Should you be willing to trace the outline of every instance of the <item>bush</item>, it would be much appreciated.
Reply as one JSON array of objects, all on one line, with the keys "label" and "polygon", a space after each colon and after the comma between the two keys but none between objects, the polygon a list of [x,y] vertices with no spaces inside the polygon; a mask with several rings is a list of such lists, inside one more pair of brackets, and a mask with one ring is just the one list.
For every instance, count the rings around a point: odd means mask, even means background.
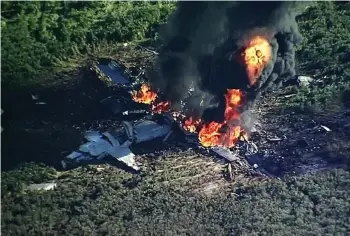
[{"label": "bush", "polygon": [[350,4],[345,2],[317,2],[311,6],[302,14],[297,19],[300,30],[304,38],[302,44],[297,48],[296,55],[299,74],[313,76],[317,81],[316,85],[306,89],[302,89],[298,91],[298,96],[294,97],[289,105],[300,108],[303,110],[312,107],[323,110],[335,103],[339,103],[341,95],[344,91],[350,88],[350,37]]},{"label": "bush", "polygon": [[120,42],[143,39],[147,37],[154,37],[159,25],[165,22],[175,5],[169,2],[110,2],[106,1],[100,2],[60,2],[2,2],[2,33],[1,37],[2,43],[2,83],[16,85],[23,85],[36,82],[43,73],[48,73],[56,61],[65,60],[73,55],[85,53],[90,44],[107,41]]}]

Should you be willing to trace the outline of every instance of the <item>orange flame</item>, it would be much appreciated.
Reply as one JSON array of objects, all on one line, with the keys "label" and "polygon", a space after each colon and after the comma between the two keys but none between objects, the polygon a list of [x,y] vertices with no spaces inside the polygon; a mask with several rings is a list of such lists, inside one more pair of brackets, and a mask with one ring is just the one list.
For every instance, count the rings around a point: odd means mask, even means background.
[{"label": "orange flame", "polygon": [[[233,147],[240,137],[241,137],[243,130],[239,124],[240,113],[239,113],[238,109],[242,102],[243,93],[238,89],[228,89],[225,95],[225,106],[224,121],[220,123],[213,121],[208,124],[203,125],[203,120],[190,117],[185,119],[184,115],[178,112],[172,112],[173,118],[177,121],[180,117],[183,121],[183,128],[188,131],[194,133],[199,130],[198,137],[201,144],[206,147],[215,146]],[[168,101],[157,103],[153,103],[157,97],[157,94],[151,91],[149,85],[143,85],[140,91],[136,92],[133,92],[133,100],[141,103],[152,104],[152,111],[155,113],[169,112],[172,104]]]},{"label": "orange flame", "polygon": [[139,103],[150,104],[156,100],[157,96],[157,94],[151,90],[150,86],[146,84],[144,84],[140,87],[142,88],[138,91],[133,91],[132,93],[132,97],[134,101]]},{"label": "orange flame", "polygon": [[255,84],[257,79],[261,74],[266,65],[271,58],[272,51],[271,46],[268,41],[265,38],[258,36],[253,39],[250,42],[248,46],[245,50],[242,55],[244,58],[245,63],[250,85],[254,85]]},{"label": "orange flame", "polygon": [[164,102],[161,102],[157,104],[152,105],[152,110],[154,113],[158,113],[159,114],[164,112],[168,112],[170,109],[171,105],[172,104],[168,101]]},{"label": "orange flame", "polygon": [[[228,89],[225,95],[225,99],[226,105],[225,109],[224,122],[220,123],[213,121],[208,124],[203,126],[199,132],[199,139],[202,145],[206,147],[212,146],[216,146],[233,147],[241,135],[243,130],[239,125],[239,111],[236,109],[240,106],[242,95],[241,91],[237,89]],[[233,122],[237,122],[237,125],[229,124]]]},{"label": "orange flame", "polygon": [[198,127],[202,124],[202,120],[201,119],[197,119],[197,120],[192,117],[189,118],[184,120],[183,128],[187,131],[193,133],[195,133],[196,132]]}]

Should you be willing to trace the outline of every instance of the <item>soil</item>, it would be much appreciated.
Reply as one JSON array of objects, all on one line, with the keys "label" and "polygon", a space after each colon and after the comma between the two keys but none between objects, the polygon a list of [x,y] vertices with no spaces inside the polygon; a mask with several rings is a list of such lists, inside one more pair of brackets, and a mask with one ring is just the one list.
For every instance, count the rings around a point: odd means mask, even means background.
[{"label": "soil", "polygon": [[[108,87],[98,79],[96,75],[88,65],[65,74],[56,75],[60,82],[53,86],[40,87],[22,90],[3,90],[2,101],[2,108],[4,112],[2,116],[2,170],[9,170],[24,162],[41,162],[61,170],[61,160],[82,143],[82,132],[89,130],[107,130],[120,125],[122,119],[100,105],[100,101],[110,95],[127,96],[121,89]],[[247,152],[240,146],[236,148],[242,157],[242,162],[232,164],[234,178],[236,182],[258,179],[266,179],[266,176],[281,177],[318,171],[327,168],[335,168],[344,164],[344,160],[338,155],[334,156],[329,148],[330,144],[339,140],[345,140],[350,142],[350,110],[345,108],[335,112],[314,115],[279,111],[280,104],[288,102],[279,90],[262,99],[254,108],[253,112],[257,117],[258,126],[256,132],[252,133],[250,140],[258,147],[258,152],[253,153]],[[175,135],[165,144],[158,140],[139,146],[134,147],[134,152],[142,163],[145,170],[150,170],[149,174],[154,175],[156,181],[160,181],[166,184],[177,183],[190,183],[194,192],[212,193],[226,186],[227,180],[227,164],[212,153],[184,142],[184,137],[180,135]],[[245,156],[251,165],[241,166]],[[258,171],[254,171],[250,166],[258,164]],[[31,94],[38,95],[38,100],[33,100]],[[332,131],[326,131],[321,125],[328,127]],[[42,101],[46,104],[35,104]]]}]

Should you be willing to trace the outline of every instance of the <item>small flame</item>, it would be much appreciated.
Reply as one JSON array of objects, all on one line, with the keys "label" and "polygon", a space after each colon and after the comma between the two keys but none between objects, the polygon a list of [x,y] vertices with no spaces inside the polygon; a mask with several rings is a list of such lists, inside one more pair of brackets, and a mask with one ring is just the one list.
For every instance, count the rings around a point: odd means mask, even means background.
[{"label": "small flame", "polygon": [[248,46],[245,50],[242,55],[244,58],[245,63],[250,85],[254,85],[261,74],[266,65],[271,58],[272,51],[271,46],[269,43],[267,39],[263,38],[264,37],[257,36],[251,40]]},{"label": "small flame", "polygon": [[152,107],[152,112],[160,114],[161,113],[170,111],[171,105],[172,104],[168,101],[164,102],[161,102],[157,104],[153,104]]},{"label": "small flame", "polygon": [[187,119],[182,123],[184,123],[183,126],[184,129],[189,132],[194,133],[196,132],[198,127],[202,124],[202,120],[200,119],[195,119],[192,117],[191,117]]},{"label": "small flame", "polygon": [[157,96],[157,95],[155,92],[151,91],[151,87],[149,85],[145,84],[143,84],[140,89],[139,91],[133,91],[132,93],[132,97],[134,101],[139,103],[150,104],[156,100]]}]

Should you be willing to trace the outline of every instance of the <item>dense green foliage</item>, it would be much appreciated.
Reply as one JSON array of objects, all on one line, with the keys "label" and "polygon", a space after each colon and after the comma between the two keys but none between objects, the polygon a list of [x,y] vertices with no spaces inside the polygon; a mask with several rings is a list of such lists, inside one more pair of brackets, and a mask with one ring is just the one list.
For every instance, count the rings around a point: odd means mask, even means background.
[{"label": "dense green foliage", "polygon": [[300,74],[311,76],[317,81],[316,85],[299,90],[297,97],[293,98],[292,105],[303,108],[323,109],[327,106],[332,105],[339,97],[343,91],[350,88],[350,4],[345,2],[317,2],[310,6],[303,14],[298,17],[298,22],[301,33],[303,36],[303,40],[301,44],[297,49],[298,70]]},{"label": "dense green foliage", "polygon": [[100,42],[123,42],[140,39],[154,37],[159,25],[165,22],[167,17],[174,7],[174,3],[168,2],[115,2],[107,1],[85,2],[31,2],[1,2],[2,10],[1,14],[2,20],[1,30],[2,78],[2,83],[11,84],[25,84],[37,82],[39,78],[52,71],[52,67],[58,62],[67,60],[71,56],[87,53],[90,47]]},{"label": "dense green foliage", "polygon": [[306,178],[296,178],[286,182],[278,181],[246,187],[237,187],[233,190],[220,193],[211,198],[195,196],[179,187],[169,185],[159,182],[155,183],[151,176],[134,177],[130,174],[113,168],[108,168],[100,172],[94,167],[87,167],[78,169],[60,177],[58,187],[55,191],[41,192],[30,192],[26,194],[6,196],[2,198],[2,233],[6,235],[36,235],[44,233],[48,235],[79,235],[83,232],[93,235],[229,235],[345,235],[350,229],[350,224],[348,215],[350,191],[350,173],[343,171],[333,171]]}]

